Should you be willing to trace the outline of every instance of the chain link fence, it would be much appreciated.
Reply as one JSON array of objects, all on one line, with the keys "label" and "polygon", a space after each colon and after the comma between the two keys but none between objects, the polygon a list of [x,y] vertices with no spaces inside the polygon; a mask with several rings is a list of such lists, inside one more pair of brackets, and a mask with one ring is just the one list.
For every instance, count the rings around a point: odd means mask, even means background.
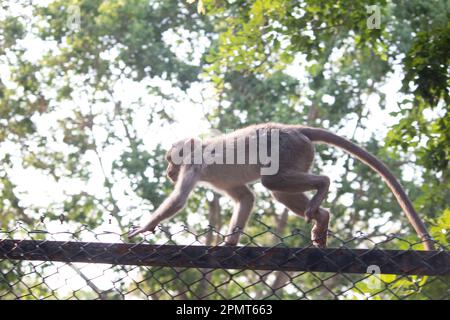
[{"label": "chain link fence", "polygon": [[[175,230],[162,227],[141,242],[129,243],[125,235],[108,231],[90,231],[86,226],[73,232],[50,232],[43,230],[29,230],[19,225],[14,230],[0,231],[0,299],[398,299],[450,299],[450,253],[447,247],[438,244],[438,251],[420,251],[421,244],[407,239],[409,237],[390,234],[375,234],[367,235],[360,233],[349,239],[342,239],[330,232],[328,249],[321,249],[308,245],[292,247],[292,243],[309,243],[309,234],[295,229],[287,235],[280,236],[266,225],[258,234],[243,234],[240,247],[223,246],[225,235],[211,227],[198,234],[186,226]],[[264,243],[269,235],[272,240],[271,246]],[[214,238],[214,246],[204,246]]]}]

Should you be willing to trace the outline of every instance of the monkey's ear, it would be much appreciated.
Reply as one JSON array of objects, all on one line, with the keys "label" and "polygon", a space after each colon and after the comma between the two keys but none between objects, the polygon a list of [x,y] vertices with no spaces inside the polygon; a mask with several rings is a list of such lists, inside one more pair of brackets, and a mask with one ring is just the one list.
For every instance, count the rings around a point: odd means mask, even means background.
[{"label": "monkey's ear", "polygon": [[177,164],[181,164],[182,158],[188,154],[184,154],[184,151],[188,152],[194,152],[194,150],[197,150],[202,148],[202,142],[200,139],[194,138],[187,138],[189,139],[184,139],[174,143],[168,153],[169,153],[172,161]]},{"label": "monkey's ear", "polygon": [[187,144],[193,146],[198,146],[202,144],[202,141],[200,139],[196,138],[188,138],[190,139],[186,139],[185,144],[185,145]]},{"label": "monkey's ear", "polygon": [[202,148],[202,140],[201,140],[197,138],[190,138],[185,141],[185,145],[188,149],[190,146],[190,149],[192,152],[197,149]]}]

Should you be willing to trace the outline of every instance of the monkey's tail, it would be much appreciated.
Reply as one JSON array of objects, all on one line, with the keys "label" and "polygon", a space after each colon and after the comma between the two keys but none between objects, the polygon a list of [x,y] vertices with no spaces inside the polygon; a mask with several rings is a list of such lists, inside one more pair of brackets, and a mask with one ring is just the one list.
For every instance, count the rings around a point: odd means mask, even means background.
[{"label": "monkey's tail", "polygon": [[318,128],[302,127],[301,132],[313,142],[321,142],[338,147],[353,155],[377,172],[385,181],[395,196],[402,209],[406,214],[409,221],[424,244],[426,250],[435,250],[433,240],[429,234],[423,222],[418,215],[403,188],[395,177],[387,167],[378,159],[367,151],[348,140],[326,130]]}]

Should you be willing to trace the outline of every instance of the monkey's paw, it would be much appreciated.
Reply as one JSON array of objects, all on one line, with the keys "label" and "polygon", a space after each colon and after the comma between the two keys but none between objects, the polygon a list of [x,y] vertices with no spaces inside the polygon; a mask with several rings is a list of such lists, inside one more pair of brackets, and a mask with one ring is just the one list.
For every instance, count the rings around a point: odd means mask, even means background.
[{"label": "monkey's paw", "polygon": [[316,224],[312,229],[311,232],[311,238],[313,245],[319,248],[326,248],[327,240],[327,231],[328,231],[327,227],[321,227]]},{"label": "monkey's paw", "polygon": [[146,227],[133,227],[128,233],[128,238],[130,239],[141,233],[143,233],[149,231],[154,231],[154,227],[144,226]]},{"label": "monkey's paw", "polygon": [[315,247],[320,248],[326,248],[327,240],[326,236],[322,236],[317,238],[312,238],[312,242]]},{"label": "monkey's paw", "polygon": [[320,209],[318,217],[315,224],[312,229],[311,232],[311,239],[313,243],[313,245],[319,248],[326,248],[329,220],[329,213],[328,211],[324,209]]}]

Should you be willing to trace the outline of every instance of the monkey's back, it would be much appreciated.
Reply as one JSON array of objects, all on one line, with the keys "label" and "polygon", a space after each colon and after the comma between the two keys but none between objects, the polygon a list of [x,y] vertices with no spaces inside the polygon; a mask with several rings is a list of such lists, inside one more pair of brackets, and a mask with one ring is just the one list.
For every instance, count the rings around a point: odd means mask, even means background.
[{"label": "monkey's back", "polygon": [[[205,143],[210,150],[222,150],[222,154],[218,155],[221,163],[203,164],[203,181],[207,182],[214,187],[221,189],[225,189],[240,185],[251,183],[257,181],[261,176],[261,168],[269,164],[263,163],[259,157],[260,153],[258,139],[265,135],[267,137],[271,135],[272,130],[278,130],[279,136],[279,143],[278,154],[274,155],[270,154],[271,144],[269,138],[266,146],[268,150],[264,150],[265,154],[278,157],[279,167],[283,169],[287,167],[302,171],[308,171],[312,163],[314,156],[314,147],[307,137],[302,134],[300,130],[303,126],[293,125],[287,125],[276,123],[264,123],[243,128],[230,133],[209,139]],[[256,156],[250,157],[250,152],[255,152],[255,149],[251,150],[252,143],[256,144]],[[230,151],[226,149],[232,149],[234,157],[228,156]],[[240,152],[240,162],[237,157]]]}]

